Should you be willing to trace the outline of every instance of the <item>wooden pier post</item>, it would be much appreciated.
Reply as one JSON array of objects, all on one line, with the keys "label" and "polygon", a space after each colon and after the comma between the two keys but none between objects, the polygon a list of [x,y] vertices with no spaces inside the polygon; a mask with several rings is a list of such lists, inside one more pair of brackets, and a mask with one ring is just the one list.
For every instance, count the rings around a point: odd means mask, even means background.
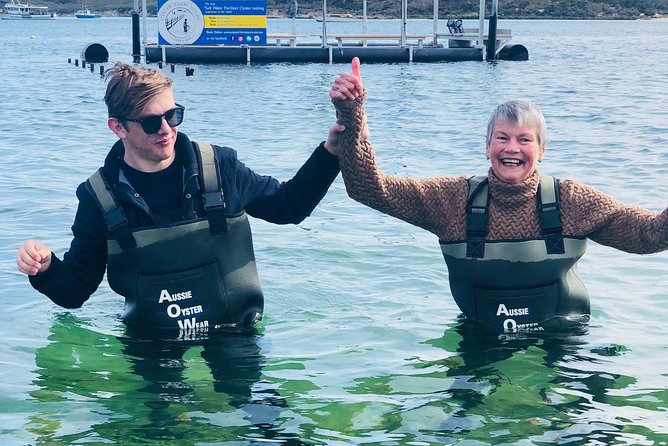
[{"label": "wooden pier post", "polygon": [[132,41],[133,59],[134,63],[139,63],[141,59],[141,49],[140,40],[139,33],[140,35],[139,9],[138,0],[135,0],[134,5],[134,9],[132,13]]},{"label": "wooden pier post", "polygon": [[498,4],[498,0],[492,0],[491,12],[489,20],[488,41],[487,39],[486,60],[491,61],[496,59],[496,50],[497,22]]}]

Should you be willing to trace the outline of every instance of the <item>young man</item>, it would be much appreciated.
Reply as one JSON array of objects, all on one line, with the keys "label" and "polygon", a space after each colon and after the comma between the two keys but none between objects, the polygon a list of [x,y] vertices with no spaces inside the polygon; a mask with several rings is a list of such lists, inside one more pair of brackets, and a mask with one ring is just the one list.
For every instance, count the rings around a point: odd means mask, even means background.
[{"label": "young man", "polygon": [[119,139],[108,154],[103,166],[76,190],[79,204],[73,227],[73,238],[69,251],[60,259],[46,246],[34,240],[26,240],[19,249],[16,260],[19,271],[28,275],[34,288],[62,307],[78,308],[88,299],[102,281],[106,267],[108,281],[112,289],[126,298],[123,321],[131,325],[151,328],[208,331],[216,328],[251,324],[263,316],[263,297],[257,274],[247,214],[277,224],[298,223],[306,218],[320,201],[339,172],[338,159],[326,148],[330,145],[322,142],[291,180],[282,183],[271,177],[258,175],[238,160],[232,148],[195,143],[177,129],[183,120],[185,108],[175,102],[171,79],[156,70],[117,63],[108,73],[105,100],[108,110],[108,126]]}]

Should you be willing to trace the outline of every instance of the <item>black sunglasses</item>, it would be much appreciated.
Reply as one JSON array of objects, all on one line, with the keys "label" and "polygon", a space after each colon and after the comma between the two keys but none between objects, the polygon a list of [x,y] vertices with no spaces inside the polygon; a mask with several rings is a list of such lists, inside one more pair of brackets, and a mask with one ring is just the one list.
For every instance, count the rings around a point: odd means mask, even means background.
[{"label": "black sunglasses", "polygon": [[176,107],[167,111],[163,114],[159,115],[152,115],[137,119],[130,118],[126,117],[120,118],[122,120],[135,122],[139,123],[146,134],[154,134],[158,132],[162,125],[162,119],[164,118],[169,126],[173,128],[179,125],[183,122],[185,107],[176,103]]}]

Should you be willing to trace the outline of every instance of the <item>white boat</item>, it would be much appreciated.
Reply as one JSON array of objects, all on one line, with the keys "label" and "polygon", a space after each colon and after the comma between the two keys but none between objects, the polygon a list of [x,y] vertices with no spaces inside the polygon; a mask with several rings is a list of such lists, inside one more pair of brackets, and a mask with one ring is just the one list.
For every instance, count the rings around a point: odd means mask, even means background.
[{"label": "white boat", "polygon": [[48,6],[40,6],[32,5],[29,0],[25,3],[21,3],[21,0],[10,0],[10,2],[5,3],[3,12],[0,16],[1,19],[5,20],[20,19],[43,20],[50,20],[56,18],[56,14],[48,12]]},{"label": "white boat", "polygon": [[[335,13],[331,13],[326,16],[327,22],[344,22],[359,21],[364,20],[360,17],[352,14],[348,14],[340,13],[342,14]],[[323,21],[322,15],[318,16],[312,16],[316,21],[321,22]]]},{"label": "white boat", "polygon": [[75,17],[81,19],[99,18],[102,16],[101,15],[86,8],[84,4],[82,4],[82,8],[81,9],[76,11],[75,13]]}]

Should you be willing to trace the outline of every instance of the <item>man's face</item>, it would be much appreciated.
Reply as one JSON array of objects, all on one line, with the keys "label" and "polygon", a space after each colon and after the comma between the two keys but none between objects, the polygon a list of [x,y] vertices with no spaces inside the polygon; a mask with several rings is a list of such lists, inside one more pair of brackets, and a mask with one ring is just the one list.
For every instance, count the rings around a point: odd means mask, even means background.
[{"label": "man's face", "polygon": [[[125,121],[125,126],[116,118],[109,118],[108,124],[110,128],[123,142],[125,149],[124,161],[133,168],[146,172],[154,172],[162,170],[171,165],[175,155],[174,147],[179,127],[170,127],[163,116],[159,130],[155,133],[147,134],[142,127],[142,123],[131,121]],[[151,116],[161,115],[176,107],[173,95],[173,91],[169,89],[162,92],[153,98],[140,113],[135,116],[126,116],[132,119],[141,119]]]},{"label": "man's face", "polygon": [[491,138],[486,148],[487,155],[489,156],[493,172],[502,181],[511,184],[518,184],[526,180],[536,168],[537,162],[544,157],[545,145],[539,146],[536,129],[532,126],[521,126],[505,121],[499,121],[495,123]]}]

